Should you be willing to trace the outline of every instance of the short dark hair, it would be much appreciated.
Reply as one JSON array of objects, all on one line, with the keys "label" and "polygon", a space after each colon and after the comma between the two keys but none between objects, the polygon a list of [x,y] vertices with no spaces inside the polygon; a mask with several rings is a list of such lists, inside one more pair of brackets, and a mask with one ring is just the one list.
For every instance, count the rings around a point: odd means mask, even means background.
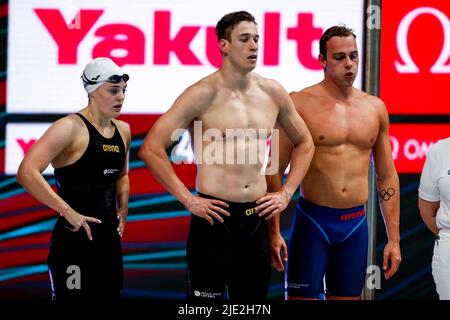
[{"label": "short dark hair", "polygon": [[334,36],[341,37],[346,37],[353,36],[356,40],[356,35],[355,35],[353,30],[349,28],[348,28],[344,25],[340,25],[338,26],[334,26],[327,29],[323,34],[320,39],[319,44],[320,53],[326,60],[327,49],[326,44],[328,40]]},{"label": "short dark hair", "polygon": [[239,23],[243,21],[253,22],[253,23],[257,24],[254,16],[246,11],[238,11],[234,12],[224,15],[216,25],[215,32],[217,36],[217,40],[225,39],[231,42],[231,33],[235,26]]}]

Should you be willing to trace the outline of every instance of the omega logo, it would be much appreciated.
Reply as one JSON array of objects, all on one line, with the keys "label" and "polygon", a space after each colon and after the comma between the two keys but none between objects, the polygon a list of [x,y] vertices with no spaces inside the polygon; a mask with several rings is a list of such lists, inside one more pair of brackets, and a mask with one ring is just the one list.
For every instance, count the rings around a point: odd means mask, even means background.
[{"label": "omega logo", "polygon": [[407,42],[407,37],[411,23],[419,16],[423,14],[432,14],[439,20],[444,30],[444,43],[440,55],[433,65],[430,69],[430,73],[450,73],[450,64],[446,66],[446,62],[450,56],[450,20],[443,12],[435,8],[429,7],[420,7],[409,12],[402,20],[398,28],[396,40],[399,53],[402,61],[395,61],[396,70],[400,73],[418,73],[419,69],[412,59],[409,50]]}]

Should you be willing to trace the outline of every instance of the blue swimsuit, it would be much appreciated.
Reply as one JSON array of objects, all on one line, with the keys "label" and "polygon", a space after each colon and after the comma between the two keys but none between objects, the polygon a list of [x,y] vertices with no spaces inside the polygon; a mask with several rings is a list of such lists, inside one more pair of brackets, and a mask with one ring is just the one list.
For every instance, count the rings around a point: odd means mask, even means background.
[{"label": "blue swimsuit", "polygon": [[[368,244],[368,231],[364,205],[347,209],[336,209],[314,204],[301,197],[296,207],[289,239],[286,287],[288,296],[292,296],[308,298],[319,298],[319,294],[323,292],[330,295],[349,297],[359,296],[364,285],[366,272]],[[325,275],[326,285],[325,291],[323,279]]]}]

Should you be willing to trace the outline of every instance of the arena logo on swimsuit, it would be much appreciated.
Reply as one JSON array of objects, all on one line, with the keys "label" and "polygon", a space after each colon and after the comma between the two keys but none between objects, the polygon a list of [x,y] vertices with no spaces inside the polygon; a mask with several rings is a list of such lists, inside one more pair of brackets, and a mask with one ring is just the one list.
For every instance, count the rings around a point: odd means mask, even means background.
[{"label": "arena logo on swimsuit", "polygon": [[341,220],[344,221],[351,220],[362,216],[365,215],[365,210],[361,210],[351,213],[341,215]]},{"label": "arena logo on swimsuit", "polygon": [[[173,33],[172,11],[161,11],[157,10],[153,12],[154,26],[154,36],[153,59],[154,65],[170,65],[169,57],[171,53],[175,54],[182,65],[204,65],[199,57],[190,47],[201,29],[206,29],[205,50],[207,60],[212,66],[219,67],[221,63],[221,56],[219,50],[214,26],[203,26],[197,25],[183,26],[171,37]],[[105,10],[80,9],[75,15],[71,23],[66,22],[60,10],[56,8],[34,8],[35,13],[55,42],[58,49],[57,55],[59,64],[76,64],[78,48]],[[131,24],[122,23],[118,24],[106,24],[96,29],[95,34],[104,38],[93,47],[92,56],[104,56],[114,58],[118,65],[141,65],[145,63],[145,46],[146,40],[144,32],[138,27]],[[287,28],[287,39],[297,43],[297,57],[302,66],[311,70],[317,70],[321,69],[316,57],[312,55],[313,42],[318,41],[324,29],[313,25],[314,13],[297,13],[297,25]],[[264,13],[263,30],[263,65],[274,66],[279,65],[280,55],[281,13],[276,12]],[[115,50],[122,50],[128,53],[121,57],[111,57],[111,52]]]},{"label": "arena logo on swimsuit", "polygon": [[119,153],[119,151],[120,153],[119,146],[115,145],[111,145],[103,144],[103,151],[106,152],[114,152]]}]

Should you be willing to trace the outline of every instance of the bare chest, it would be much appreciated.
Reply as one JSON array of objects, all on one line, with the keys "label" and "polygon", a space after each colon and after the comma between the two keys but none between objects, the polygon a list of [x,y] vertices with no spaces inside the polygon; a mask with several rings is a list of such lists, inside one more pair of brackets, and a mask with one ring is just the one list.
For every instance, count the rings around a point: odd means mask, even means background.
[{"label": "bare chest", "polygon": [[270,130],[274,127],[278,112],[278,107],[265,93],[259,94],[254,93],[252,94],[219,94],[205,113],[200,116],[197,120],[201,125],[203,130],[214,129],[218,130],[224,133],[231,130]]},{"label": "bare chest", "polygon": [[313,113],[311,108],[308,113],[303,117],[310,131],[316,146],[327,146],[352,145],[361,149],[371,149],[377,139],[380,123],[376,111],[369,106],[361,105],[362,106],[354,105],[334,105],[327,107],[319,107]]}]

